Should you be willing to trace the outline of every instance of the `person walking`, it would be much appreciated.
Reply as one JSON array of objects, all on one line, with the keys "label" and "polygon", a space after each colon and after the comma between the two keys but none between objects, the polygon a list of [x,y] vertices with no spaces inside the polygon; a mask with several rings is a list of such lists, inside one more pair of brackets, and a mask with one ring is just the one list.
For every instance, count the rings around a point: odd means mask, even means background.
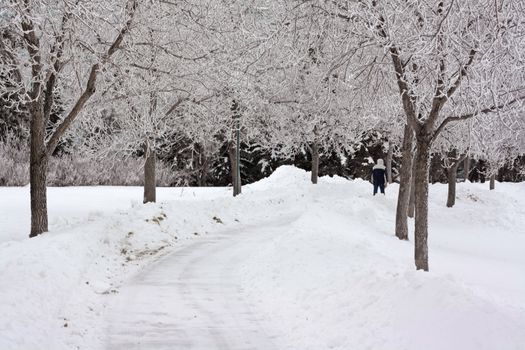
[{"label": "person walking", "polygon": [[378,159],[376,165],[374,165],[372,172],[373,194],[375,196],[379,188],[382,194],[385,194],[385,189],[387,181],[386,180],[386,167],[385,167],[383,159]]}]

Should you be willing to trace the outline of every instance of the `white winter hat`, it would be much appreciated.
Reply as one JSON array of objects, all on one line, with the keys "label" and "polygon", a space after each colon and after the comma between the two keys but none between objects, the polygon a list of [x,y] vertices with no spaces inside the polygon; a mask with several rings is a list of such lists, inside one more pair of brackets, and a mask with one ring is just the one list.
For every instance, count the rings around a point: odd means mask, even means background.
[{"label": "white winter hat", "polygon": [[384,164],[384,163],[383,159],[378,159],[377,161],[377,165],[383,166]]}]

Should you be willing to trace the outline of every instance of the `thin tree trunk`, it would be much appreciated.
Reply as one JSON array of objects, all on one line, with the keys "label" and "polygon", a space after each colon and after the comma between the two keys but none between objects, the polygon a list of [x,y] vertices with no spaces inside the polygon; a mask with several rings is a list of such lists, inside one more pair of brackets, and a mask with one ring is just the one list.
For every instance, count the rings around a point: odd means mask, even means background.
[{"label": "thin tree trunk", "polygon": [[233,143],[233,141],[230,141],[228,148],[228,155],[230,163],[230,169],[231,181],[233,189],[233,196],[237,196],[236,189],[237,179],[236,164],[236,160],[235,151]]},{"label": "thin tree trunk", "polygon": [[392,169],[393,149],[394,146],[393,145],[390,141],[387,155],[386,160],[386,166],[387,180],[388,184],[391,184],[393,182]]},{"label": "thin tree trunk", "polygon": [[416,270],[429,271],[428,258],[428,247],[427,243],[428,237],[428,201],[429,179],[430,147],[430,142],[418,141],[415,160],[416,164],[415,201],[415,259]]},{"label": "thin tree trunk", "polygon": [[144,169],[144,203],[152,202],[156,202],[156,155],[155,150],[150,147],[147,141],[145,155],[146,159]]},{"label": "thin tree trunk", "polygon": [[234,141],[230,141],[228,150],[229,154],[231,169],[233,192],[234,197],[240,194],[242,186],[241,182],[240,165],[240,132],[241,128],[240,123],[240,118],[239,105],[235,98],[232,102],[231,110],[233,113],[232,117],[234,124],[234,129],[232,130],[232,134]]},{"label": "thin tree trunk", "polygon": [[235,161],[236,167],[235,171],[236,173],[236,191],[237,195],[241,194],[242,190],[242,181],[240,169],[240,142],[239,133],[237,134],[236,143],[236,153],[235,151],[236,163]]},{"label": "thin tree trunk", "polygon": [[[156,148],[152,146],[150,138],[146,138],[145,149],[145,159],[146,157],[144,168],[144,196],[143,203],[156,202]],[[150,93],[149,116],[152,117],[156,111],[157,107],[157,96],[155,93]]]},{"label": "thin tree trunk", "polygon": [[454,206],[455,205],[456,193],[457,170],[459,163],[459,162],[455,163],[451,166],[451,167],[447,169],[448,191],[447,201],[446,206],[450,208]]},{"label": "thin tree trunk", "polygon": [[486,162],[483,160],[479,160],[478,165],[477,173],[479,174],[479,182],[481,183],[485,183],[486,179],[485,175],[487,170]]},{"label": "thin tree trunk", "polygon": [[467,156],[464,160],[464,174],[465,182],[467,182],[469,178],[470,168],[470,158]]},{"label": "thin tree trunk", "polygon": [[[410,194],[408,210],[408,217],[413,218],[414,218],[415,214],[415,183],[416,179],[415,172],[416,165],[415,158],[412,162],[411,175],[412,173],[410,189]],[[414,158],[416,152],[417,151],[413,150]]]},{"label": "thin tree trunk", "polygon": [[31,218],[31,224],[30,237],[34,237],[48,230],[47,199],[47,174],[48,156],[45,143],[45,119],[39,101],[34,101],[31,107],[30,142],[30,196]]},{"label": "thin tree trunk", "polygon": [[412,157],[412,153],[413,131],[409,125],[405,125],[402,149],[402,158],[401,167],[399,172],[400,182],[397,205],[396,212],[396,218],[395,233],[398,238],[402,240],[408,240],[408,223],[407,216],[411,179]]},{"label": "thin tree trunk", "polygon": [[240,175],[240,173],[238,173],[237,176],[237,189],[236,191],[237,195],[241,194],[242,192],[242,179]]},{"label": "thin tree trunk", "polygon": [[496,180],[499,182],[503,182],[504,180],[505,172],[504,168],[500,168],[497,172],[496,176]]},{"label": "thin tree trunk", "polygon": [[[450,159],[452,157],[454,159],[450,167],[446,169],[447,175],[448,189],[448,193],[446,207],[454,207],[456,198],[457,176],[457,171],[460,164],[465,161],[468,157],[467,152],[458,158],[457,157],[457,150],[452,150],[447,157]],[[464,166],[466,165],[464,162]]]},{"label": "thin tree trunk", "polygon": [[319,163],[319,153],[318,146],[316,142],[314,142],[311,147],[311,159],[312,157],[311,164],[311,181],[314,185],[318,183]]},{"label": "thin tree trunk", "polygon": [[233,141],[230,141],[228,149],[228,154],[230,162],[231,179],[233,190],[233,195],[234,197],[240,194],[238,187],[239,183],[239,182],[237,178],[237,162],[235,144]]},{"label": "thin tree trunk", "polygon": [[201,160],[202,154],[200,154],[196,157],[197,156],[193,155],[193,163],[195,163],[198,165],[197,178],[197,185],[198,187],[202,187],[203,185],[202,176],[203,178],[203,163]]},{"label": "thin tree trunk", "polygon": [[198,186],[200,187],[207,186],[207,179],[209,171],[209,161],[207,156],[203,155],[200,156],[204,158],[204,160],[200,162],[200,170],[198,174]]},{"label": "thin tree trunk", "polygon": [[490,190],[494,190],[495,188],[495,174],[492,174],[490,177],[490,184],[489,186]]}]

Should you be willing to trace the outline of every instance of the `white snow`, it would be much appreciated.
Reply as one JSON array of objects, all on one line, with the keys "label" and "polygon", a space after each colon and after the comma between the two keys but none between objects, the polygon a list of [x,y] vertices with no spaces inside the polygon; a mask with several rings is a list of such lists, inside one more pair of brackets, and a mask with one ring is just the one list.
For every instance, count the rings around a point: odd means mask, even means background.
[{"label": "white snow", "polygon": [[243,188],[243,195],[234,199],[226,188],[159,188],[158,204],[141,205],[141,188],[105,187],[51,188],[49,192],[50,232],[33,239],[25,238],[29,228],[29,188],[0,188],[0,293],[0,349],[68,349],[167,348],[235,349],[242,346],[257,349],[294,349],[300,350],[349,349],[525,349],[525,231],[524,184],[497,183],[495,191],[488,191],[488,184],[458,184],[458,199],[455,208],[445,208],[446,185],[431,185],[430,204],[430,273],[414,271],[412,242],[402,242],[393,237],[397,185],[388,186],[386,196],[371,197],[371,185],[364,181],[322,177],[318,185],[309,184],[309,173],[292,167],[280,167],[271,177]]},{"label": "white snow", "polygon": [[[91,217],[112,213],[118,210],[125,210],[142,202],[143,191],[142,187],[123,187],[98,186],[94,187],[48,187],[48,203],[49,225],[50,230],[54,231],[80,224],[87,221]],[[0,242],[11,240],[20,240],[28,237],[30,226],[30,211],[29,186],[23,187],[0,187]],[[187,199],[194,199],[198,196],[200,200],[218,195],[223,196],[227,193],[227,189],[191,188],[165,188],[161,187],[156,189],[158,198],[162,201],[182,198]]]}]

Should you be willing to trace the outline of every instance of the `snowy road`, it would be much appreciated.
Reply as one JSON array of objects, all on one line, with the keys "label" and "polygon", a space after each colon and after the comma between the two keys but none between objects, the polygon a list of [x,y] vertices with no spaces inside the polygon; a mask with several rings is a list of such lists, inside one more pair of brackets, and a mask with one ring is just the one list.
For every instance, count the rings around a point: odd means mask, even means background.
[{"label": "snowy road", "polygon": [[232,350],[279,349],[274,343],[277,335],[262,327],[250,301],[246,299],[239,284],[239,268],[247,257],[265,240],[282,232],[279,228],[294,219],[290,218],[261,227],[249,227],[223,235],[206,238],[166,257],[139,275],[128,285],[122,287],[110,315],[108,322],[108,350],[133,349],[165,349]]}]

